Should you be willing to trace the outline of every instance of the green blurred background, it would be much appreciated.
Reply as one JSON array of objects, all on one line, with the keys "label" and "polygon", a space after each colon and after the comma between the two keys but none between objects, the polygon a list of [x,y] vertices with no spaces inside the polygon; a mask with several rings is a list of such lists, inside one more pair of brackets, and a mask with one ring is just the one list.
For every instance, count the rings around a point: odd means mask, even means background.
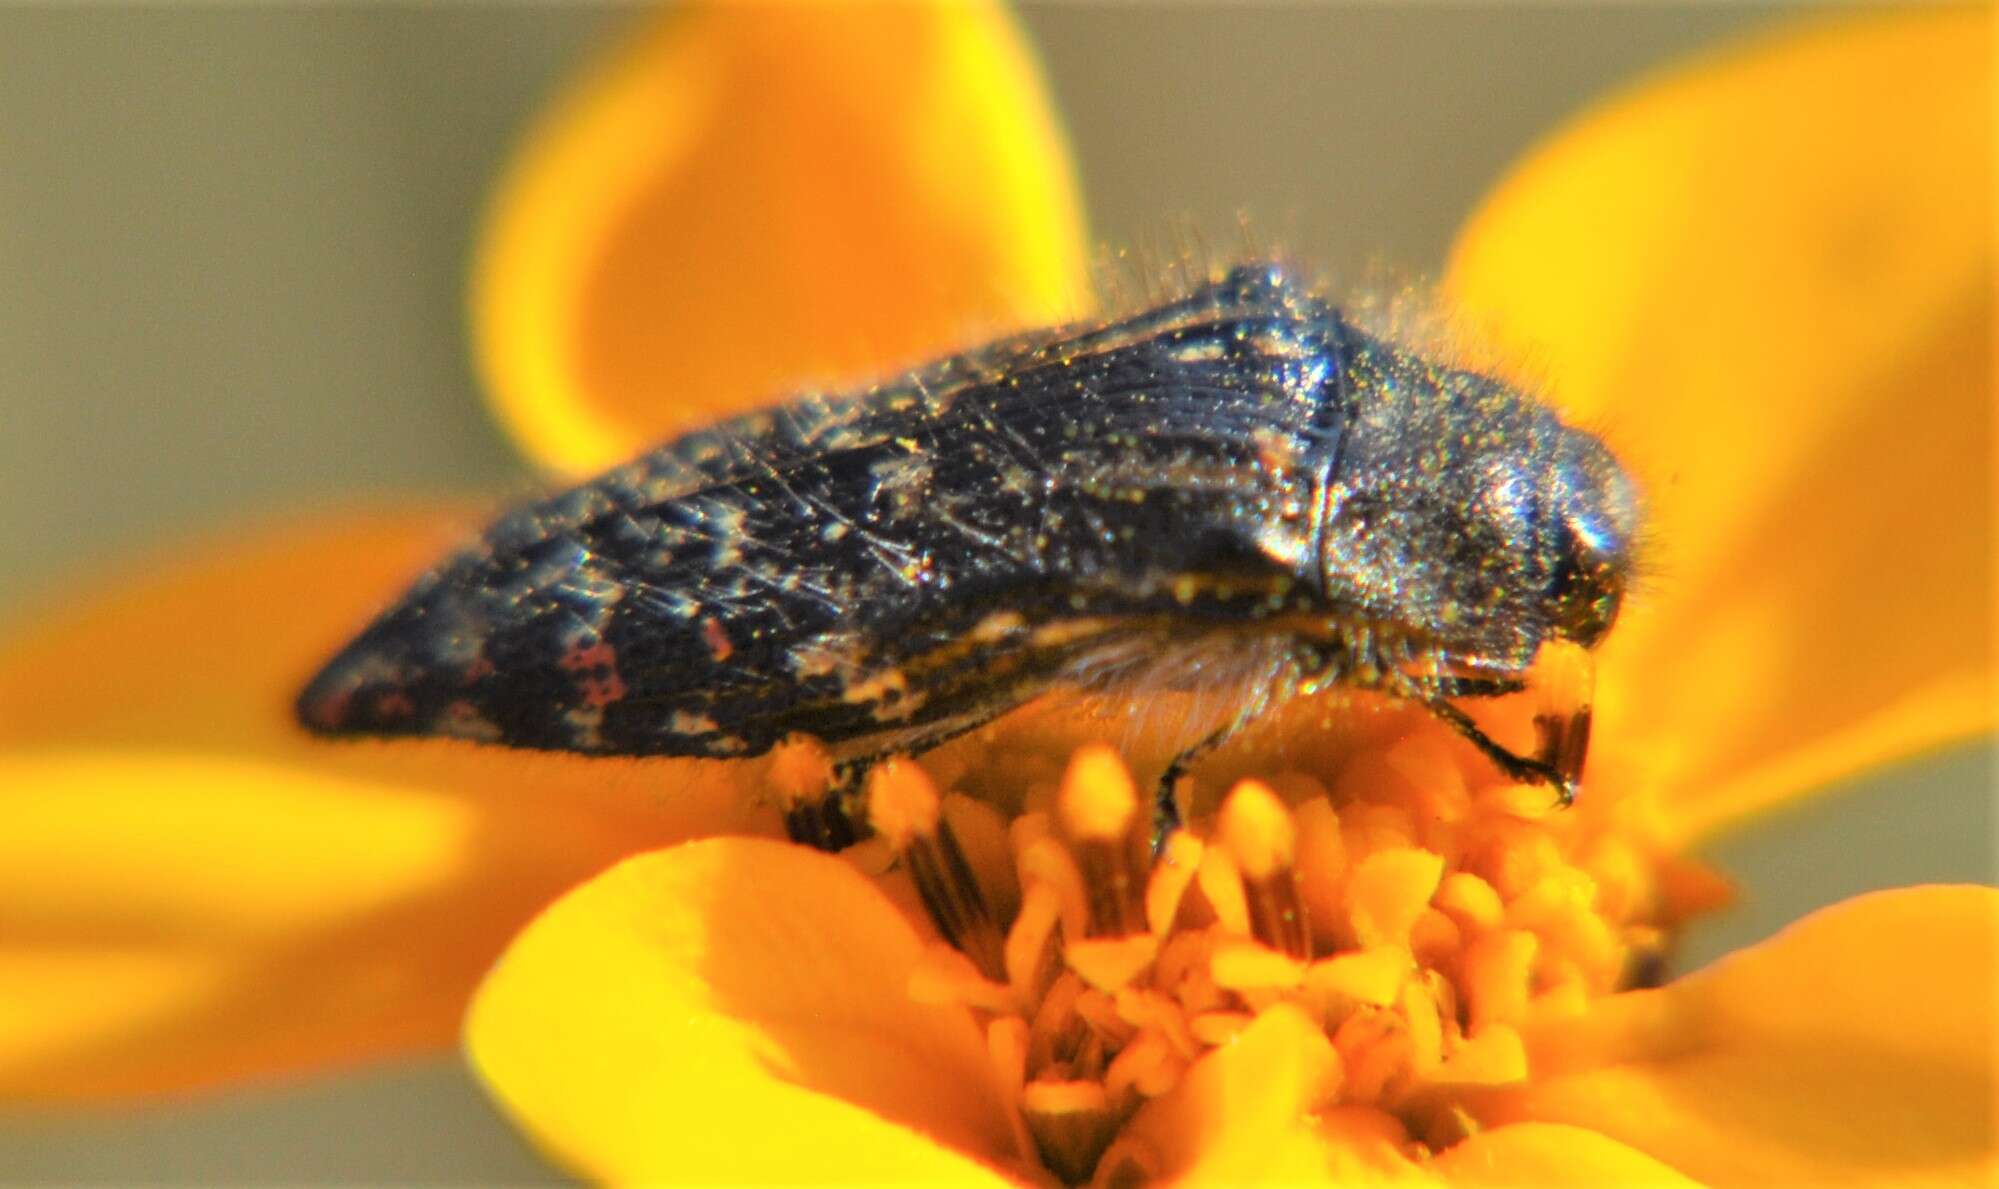
[{"label": "green blurred background", "polygon": [[[453,489],[520,490],[532,480],[484,415],[467,361],[461,293],[473,218],[516,133],[564,73],[638,14],[603,7],[15,7],[0,10],[0,616],[89,588],[94,568],[133,550],[348,498]],[[1586,103],[1662,64],[1748,31],[1813,15],[1800,7],[1133,7],[1028,7],[1025,15],[1072,133],[1099,241],[1136,245],[1190,226],[1232,245],[1237,217],[1335,275],[1435,275],[1457,223],[1510,160]],[[525,1181],[550,1175],[496,1118],[450,1058],[391,1069],[106,1115],[0,1115],[0,1180]],[[1709,853],[1751,890],[1740,909],[1689,938],[1689,965],[1768,933],[1799,913],[1867,888],[1936,880],[1995,882],[1992,750],[1982,745],[1931,758],[1745,832]]]}]

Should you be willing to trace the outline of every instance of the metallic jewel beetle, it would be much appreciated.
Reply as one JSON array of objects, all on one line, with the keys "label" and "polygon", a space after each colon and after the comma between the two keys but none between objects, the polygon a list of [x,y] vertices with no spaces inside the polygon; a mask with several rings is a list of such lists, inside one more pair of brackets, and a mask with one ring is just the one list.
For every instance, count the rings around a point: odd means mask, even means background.
[{"label": "metallic jewel beetle", "polygon": [[326,734],[456,736],[520,747],[615,755],[750,756],[798,732],[825,743],[846,776],[823,804],[793,809],[792,835],[828,847],[853,838],[852,799],[871,760],[932,747],[1058,687],[1139,694],[1221,672],[1240,683],[1239,712],[1188,741],[1161,781],[1160,830],[1177,822],[1171,785],[1191,760],[1279,700],[1336,686],[1371,690],[1425,704],[1515,778],[1543,782],[1572,798],[1587,744],[1588,694],[1541,722],[1542,746],[1530,757],[1501,748],[1449,700],[1517,692],[1542,645],[1565,642],[1581,657],[1612,626],[1630,570],[1637,513],[1633,487],[1604,445],[1498,379],[1434,362],[1365,333],[1275,265],[1248,266],[1137,316],[1009,337],[851,395],[813,395],[682,437],[577,487],[511,512],[423,577],[314,678],[297,703],[302,722]]}]

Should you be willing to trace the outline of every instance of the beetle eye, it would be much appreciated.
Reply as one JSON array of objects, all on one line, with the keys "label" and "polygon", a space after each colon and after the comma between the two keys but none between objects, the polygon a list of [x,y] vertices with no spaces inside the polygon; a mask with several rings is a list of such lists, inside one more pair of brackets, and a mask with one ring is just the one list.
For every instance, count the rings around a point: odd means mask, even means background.
[{"label": "beetle eye", "polygon": [[1620,559],[1604,553],[1595,546],[1596,535],[1564,519],[1548,590],[1554,628],[1562,635],[1586,647],[1592,646],[1612,627],[1618,613],[1624,588],[1624,568]]}]

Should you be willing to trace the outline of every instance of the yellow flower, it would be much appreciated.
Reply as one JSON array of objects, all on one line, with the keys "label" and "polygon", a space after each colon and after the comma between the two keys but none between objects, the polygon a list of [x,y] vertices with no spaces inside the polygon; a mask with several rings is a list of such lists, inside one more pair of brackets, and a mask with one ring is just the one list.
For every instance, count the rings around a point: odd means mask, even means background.
[{"label": "yellow flower", "polygon": [[[1651,488],[1663,577],[1606,645],[1590,791],[1576,811],[1550,815],[1415,716],[1389,709],[1325,725],[1305,706],[1202,775],[1229,796],[1156,873],[1136,866],[1124,770],[1059,722],[1028,720],[882,775],[874,801],[883,841],[839,858],[743,837],[661,845],[775,823],[753,792],[796,778],[799,755],[750,766],[586,762],[441,744],[315,746],[285,723],[287,694],[365,608],[466,523],[462,516],[368,515],[216,551],[50,620],[0,650],[0,986],[0,1086],[19,1095],[90,1097],[170,1089],[406,1050],[448,1037],[479,974],[531,912],[625,854],[529,925],[479,992],[467,1030],[475,1063],[501,1100],[558,1159],[586,1174],[629,1179],[972,1179],[1135,1174],[1222,1180],[1962,1180],[1992,1173],[1992,892],[1933,888],[1878,894],[1826,910],[1766,944],[1656,991],[1615,988],[1714,888],[1674,853],[1730,821],[1863,767],[1989,728],[1991,247],[1989,191],[1972,183],[1992,137],[1987,29],[1979,14],[1928,14],[1841,24],[1700,65],[1603,109],[1529,160],[1468,225],[1449,288],[1509,357],[1535,359],[1573,411],[1605,427]],[[552,117],[503,193],[478,289],[481,342],[503,414],[529,450],[558,470],[607,462],[682,418],[1074,305],[1082,241],[1058,142],[1017,44],[990,10],[903,10],[847,35],[798,10],[665,23]],[[960,957],[940,944],[901,870],[940,870],[956,845],[967,870],[926,897],[967,907]]]}]

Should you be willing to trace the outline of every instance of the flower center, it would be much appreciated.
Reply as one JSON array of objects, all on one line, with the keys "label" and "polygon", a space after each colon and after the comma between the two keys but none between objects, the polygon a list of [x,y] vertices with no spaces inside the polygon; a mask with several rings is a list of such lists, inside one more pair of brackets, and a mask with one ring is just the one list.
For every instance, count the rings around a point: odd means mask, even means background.
[{"label": "flower center", "polygon": [[1650,979],[1676,923],[1723,898],[1718,883],[1656,842],[1637,798],[1597,787],[1572,810],[1556,808],[1548,788],[1507,782],[1443,731],[1416,729],[1346,762],[1330,786],[1306,771],[1237,780],[1212,815],[1193,819],[1152,856],[1149,809],[1117,753],[1095,744],[1074,751],[1059,782],[1009,822],[987,802],[940,791],[915,761],[885,762],[871,774],[867,806],[878,838],[846,852],[860,863],[904,871],[942,939],[918,974],[911,995],[925,1002],[963,1004],[984,1023],[991,1060],[1015,1110],[1021,1154],[1068,1183],[1158,1174],[1154,1155],[1121,1131],[1147,1101],[1171,1094],[1191,1065],[1281,1004],[1303,1011],[1323,1029],[1338,1057],[1338,1076],[1314,1092],[1315,1109],[1358,1113],[1416,1159],[1462,1140],[1477,1124],[1461,1103],[1478,1088],[1521,1082],[1532,1073],[1522,1029],[1530,1017],[1580,1012],[1589,1000]]}]

